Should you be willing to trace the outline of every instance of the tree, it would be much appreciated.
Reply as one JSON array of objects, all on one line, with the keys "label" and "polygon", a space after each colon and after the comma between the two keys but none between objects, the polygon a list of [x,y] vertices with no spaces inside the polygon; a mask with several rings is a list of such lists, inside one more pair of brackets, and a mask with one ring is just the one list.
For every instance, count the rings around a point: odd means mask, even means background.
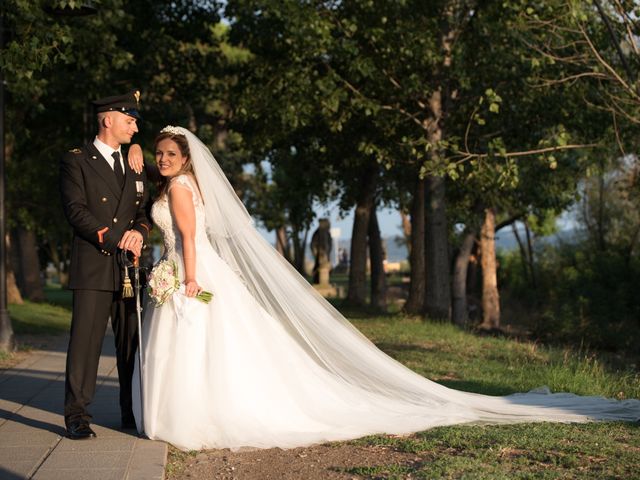
[{"label": "tree", "polygon": [[[554,211],[556,215],[575,199],[579,179],[592,161],[586,154],[575,154],[580,148],[586,152],[607,135],[600,129],[602,113],[584,109],[584,99],[595,95],[590,85],[547,84],[532,88],[540,77],[557,74],[557,66],[543,65],[531,56],[531,35],[528,24],[523,23],[522,16],[527,7],[515,2],[507,2],[499,5],[484,4],[477,11],[460,40],[459,63],[461,69],[467,72],[473,71],[481,81],[461,82],[456,101],[459,108],[449,118],[450,141],[449,148],[450,155],[449,177],[461,180],[451,182],[449,201],[452,206],[452,223],[459,225],[459,247],[454,278],[454,316],[456,323],[463,324],[467,316],[464,308],[466,267],[471,249],[483,223],[485,231],[478,237],[483,264],[485,317],[490,328],[498,327],[500,315],[498,287],[495,281],[495,255],[492,240],[496,233],[487,231],[491,222],[499,229],[532,215],[545,216]],[[499,55],[495,55],[496,47],[509,44]]]},{"label": "tree", "polygon": [[[96,77],[78,74],[90,64],[95,68],[94,76],[127,62],[127,56],[115,48],[116,35],[112,32],[124,23],[121,18],[126,16],[116,2],[104,2],[105,13],[90,18],[58,19],[47,14],[43,8],[45,2],[28,2],[9,0],[3,7],[6,38],[0,56],[0,66],[4,72],[6,95],[6,139],[5,160],[7,164],[8,186],[7,199],[10,224],[21,219],[20,231],[32,240],[37,226],[47,222],[61,221],[61,212],[47,218],[41,214],[50,212],[22,204],[24,197],[13,188],[29,177],[36,177],[35,169],[48,175],[54,169],[42,167],[51,163],[51,154],[64,151],[74,134],[60,126],[59,118],[47,109],[47,97],[55,91],[65,99],[70,98],[65,109],[55,111],[56,115],[65,115],[70,109],[79,112],[80,126],[85,102],[78,102],[70,93],[89,86]],[[39,176],[35,200],[42,191],[44,198],[38,198],[38,206],[51,204],[51,198],[57,198],[56,182],[44,182]],[[21,244],[22,265],[33,265],[38,257],[35,251],[35,241]],[[11,325],[1,325],[2,348],[7,349],[11,342]],[[48,116],[51,134],[38,130],[39,120]],[[54,6],[73,6],[73,2],[58,0]],[[43,137],[47,139],[46,148],[38,148]],[[16,159],[30,159],[18,167]],[[81,138],[81,128],[76,138]]]},{"label": "tree", "polygon": [[640,123],[640,88],[636,82],[640,68],[640,47],[638,41],[640,30],[637,20],[638,12],[637,2],[625,0],[593,0],[586,2],[571,0],[559,0],[547,3],[544,7],[522,9],[520,13],[523,24],[527,27],[528,43],[532,49],[532,59],[542,66],[547,65],[556,67],[544,70],[535,78],[540,85],[568,84],[573,85],[587,84],[592,86],[594,94],[585,98],[586,106],[609,115],[619,149],[624,153],[624,144],[628,142],[632,145],[637,145],[637,137],[629,127]]}]

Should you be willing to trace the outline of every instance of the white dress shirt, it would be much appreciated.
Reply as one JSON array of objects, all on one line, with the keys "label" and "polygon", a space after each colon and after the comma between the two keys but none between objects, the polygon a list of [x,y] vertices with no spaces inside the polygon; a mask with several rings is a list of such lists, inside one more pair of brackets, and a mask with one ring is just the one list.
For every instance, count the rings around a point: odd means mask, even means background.
[{"label": "white dress shirt", "polygon": [[123,173],[125,171],[124,166],[124,162],[122,152],[120,147],[116,150],[101,141],[96,137],[93,143],[94,145],[109,164],[113,171],[115,161],[112,156],[113,152],[118,151],[120,154],[120,162]]}]

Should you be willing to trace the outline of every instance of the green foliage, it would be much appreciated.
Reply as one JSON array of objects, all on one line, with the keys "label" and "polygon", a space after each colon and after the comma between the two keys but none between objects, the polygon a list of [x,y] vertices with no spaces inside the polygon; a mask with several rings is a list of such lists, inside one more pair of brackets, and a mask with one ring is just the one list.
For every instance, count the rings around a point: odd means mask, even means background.
[{"label": "green foliage", "polygon": [[640,308],[635,299],[635,291],[640,280],[640,260],[636,258],[629,259],[618,253],[611,251],[599,252],[593,249],[589,243],[584,242],[576,245],[544,246],[537,254],[536,273],[539,284],[535,290],[523,277],[520,260],[515,252],[501,258],[501,283],[507,297],[519,303],[531,312],[530,324],[536,335],[547,341],[557,341],[588,345],[592,347],[634,352],[640,339]]},{"label": "green foliage", "polygon": [[[508,302],[530,310],[533,321],[530,325],[541,338],[584,344],[600,348],[627,350],[632,351],[640,340],[640,308],[635,300],[635,290],[640,278],[640,258],[638,254],[638,233],[640,229],[640,197],[638,193],[638,165],[636,156],[628,156],[609,162],[603,161],[591,167],[588,177],[580,184],[581,199],[574,210],[580,226],[578,236],[572,244],[540,244],[536,250],[534,270],[535,284],[523,268],[521,259],[516,252],[504,254],[501,259],[500,280]],[[528,223],[536,233],[549,234],[551,225],[548,218],[541,223],[536,221]]]},{"label": "green foliage", "polygon": [[[0,54],[0,60],[6,80],[8,221],[11,226],[19,225],[36,231],[43,248],[42,261],[68,262],[71,234],[59,203],[57,164],[63,153],[91,139],[97,130],[89,103],[90,99],[122,92],[136,87],[142,90],[142,112],[145,119],[134,141],[149,145],[162,126],[171,123],[194,127],[202,140],[210,144],[232,181],[236,180],[242,170],[242,147],[236,134],[223,127],[230,111],[223,99],[233,79],[233,66],[244,61],[248,53],[225,43],[227,28],[220,24],[215,2],[136,2],[126,5],[120,0],[104,0],[99,2],[97,15],[86,17],[59,17],[48,14],[43,7],[53,5],[48,1],[29,2],[9,0],[6,22],[6,46]],[[77,7],[78,1],[58,0],[58,6]]]}]

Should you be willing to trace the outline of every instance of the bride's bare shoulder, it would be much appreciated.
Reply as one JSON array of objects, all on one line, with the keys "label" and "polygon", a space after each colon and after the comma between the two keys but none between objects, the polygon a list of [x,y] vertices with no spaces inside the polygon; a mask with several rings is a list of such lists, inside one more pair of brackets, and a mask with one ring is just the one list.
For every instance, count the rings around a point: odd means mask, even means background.
[{"label": "bride's bare shoulder", "polygon": [[193,192],[198,192],[198,185],[197,181],[194,176],[190,173],[183,173],[175,176],[169,180],[168,189],[169,190],[176,186],[178,186],[189,190]]},{"label": "bride's bare shoulder", "polygon": [[172,177],[169,181],[169,185],[173,185],[177,184],[189,186],[196,184],[195,177],[190,173],[183,173]]},{"label": "bride's bare shoulder", "polygon": [[198,183],[195,177],[192,173],[182,173],[184,174],[177,175],[169,180],[169,184],[167,190],[169,193],[176,186],[182,189],[189,190],[192,194],[194,198],[194,201],[200,200],[201,196]]}]

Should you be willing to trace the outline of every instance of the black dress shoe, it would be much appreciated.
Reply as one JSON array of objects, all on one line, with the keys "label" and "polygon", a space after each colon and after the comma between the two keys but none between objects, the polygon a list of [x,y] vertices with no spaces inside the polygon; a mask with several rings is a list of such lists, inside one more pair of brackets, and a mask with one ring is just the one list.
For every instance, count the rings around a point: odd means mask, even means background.
[{"label": "black dress shoe", "polygon": [[95,432],[91,429],[89,423],[85,421],[79,421],[70,423],[67,427],[67,437],[74,440],[86,439],[91,438],[95,438],[96,436]]}]

